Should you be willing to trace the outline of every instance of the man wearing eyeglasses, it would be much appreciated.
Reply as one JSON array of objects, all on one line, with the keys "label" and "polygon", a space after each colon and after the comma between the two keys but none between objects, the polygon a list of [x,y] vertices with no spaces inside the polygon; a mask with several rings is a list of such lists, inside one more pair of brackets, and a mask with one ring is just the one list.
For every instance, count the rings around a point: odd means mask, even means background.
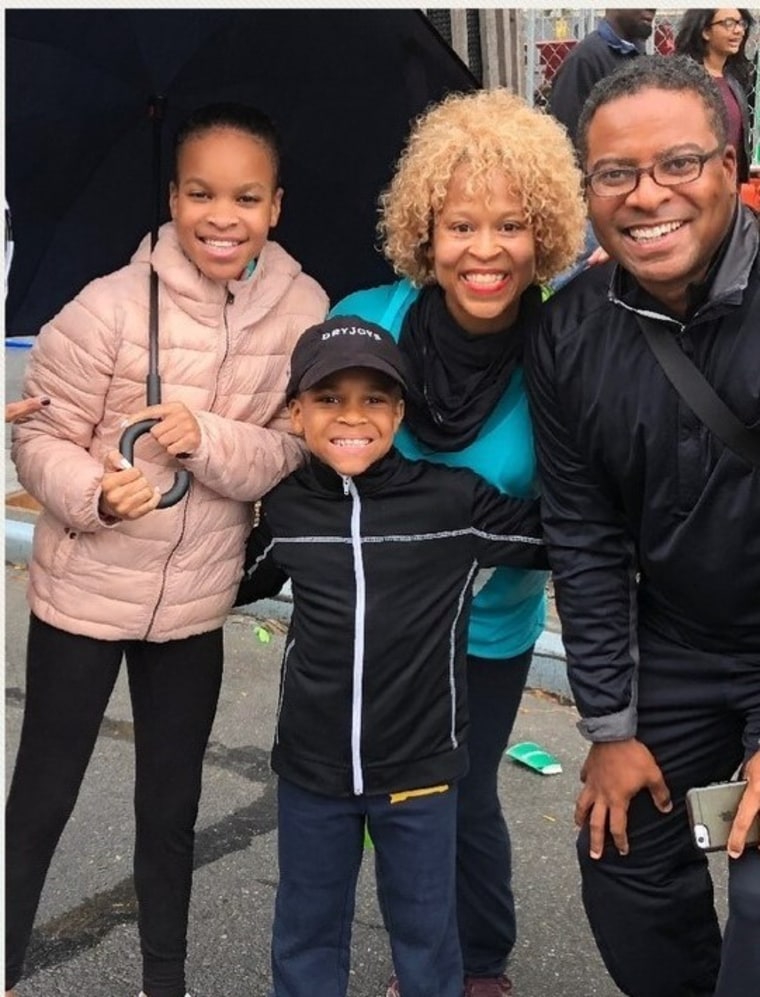
[{"label": "man wearing eyeglasses", "polygon": [[[578,143],[596,237],[615,262],[584,272],[549,301],[528,352],[527,371],[542,481],[544,523],[580,730],[590,742],[575,812],[585,908],[601,954],[617,986],[630,997],[749,997],[760,993],[760,850],[746,845],[747,830],[760,809],[760,468],[722,443],[672,387],[641,329],[648,322],[667,332],[744,424],[760,432],[760,265],[757,219],[736,197],[736,151],[726,140],[726,112],[720,95],[700,65],[685,57],[646,56],[597,84],[581,114]],[[748,783],[729,834],[729,916],[722,944],[706,857],[693,843],[684,807],[687,789],[729,779],[738,768]]]}]

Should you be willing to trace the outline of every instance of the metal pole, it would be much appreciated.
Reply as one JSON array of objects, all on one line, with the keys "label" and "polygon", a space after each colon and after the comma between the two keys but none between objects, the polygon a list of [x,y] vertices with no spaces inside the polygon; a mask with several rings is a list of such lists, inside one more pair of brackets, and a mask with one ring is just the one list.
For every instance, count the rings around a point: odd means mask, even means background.
[{"label": "metal pole", "polygon": [[536,11],[532,9],[524,11],[525,41],[526,60],[524,97],[532,107],[535,102],[536,58]]}]

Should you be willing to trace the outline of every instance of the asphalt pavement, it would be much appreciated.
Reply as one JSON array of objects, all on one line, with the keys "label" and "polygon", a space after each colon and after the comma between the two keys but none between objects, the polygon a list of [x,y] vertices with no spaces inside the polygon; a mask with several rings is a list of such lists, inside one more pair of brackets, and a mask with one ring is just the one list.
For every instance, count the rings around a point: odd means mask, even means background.
[{"label": "asphalt pavement", "polygon": [[[272,620],[269,644],[255,635],[259,619],[232,615],[226,626],[226,666],[220,705],[207,754],[197,840],[197,854],[189,937],[188,984],[194,997],[266,997],[268,985],[268,946],[277,876],[274,781],[268,763],[276,707],[278,670],[284,643],[280,625]],[[52,864],[38,915],[26,980],[18,987],[19,997],[136,997],[140,980],[134,899],[130,879],[132,836],[133,731],[126,683],[122,674],[112,698],[79,799]],[[576,711],[544,693],[528,691],[524,697],[512,740],[535,740],[561,759],[563,774],[544,777],[505,758],[500,775],[500,790],[512,831],[520,937],[510,969],[518,997],[614,997],[619,991],[606,977],[590,937],[580,904],[571,812],[584,745],[575,729]],[[375,898],[372,862],[368,853],[360,877],[353,942],[351,997],[382,997],[391,961]],[[25,598],[26,568],[7,565],[6,572],[6,760],[9,779],[24,705],[24,661],[27,620]]]}]

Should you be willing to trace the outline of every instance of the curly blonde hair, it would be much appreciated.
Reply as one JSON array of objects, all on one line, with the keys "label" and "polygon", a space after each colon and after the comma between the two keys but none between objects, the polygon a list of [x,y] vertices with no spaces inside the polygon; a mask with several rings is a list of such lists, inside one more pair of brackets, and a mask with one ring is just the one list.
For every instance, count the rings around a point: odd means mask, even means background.
[{"label": "curly blonde hair", "polygon": [[524,100],[503,87],[464,94],[451,94],[416,119],[389,186],[380,196],[378,229],[384,253],[396,272],[418,285],[435,282],[429,251],[434,220],[441,210],[453,172],[462,164],[467,165],[467,193],[488,192],[488,175],[495,170],[505,175],[510,191],[522,202],[536,242],[536,281],[545,283],[572,263],[583,246],[586,212],[582,192],[582,175],[576,164],[573,148],[564,128],[545,112],[530,107]]}]

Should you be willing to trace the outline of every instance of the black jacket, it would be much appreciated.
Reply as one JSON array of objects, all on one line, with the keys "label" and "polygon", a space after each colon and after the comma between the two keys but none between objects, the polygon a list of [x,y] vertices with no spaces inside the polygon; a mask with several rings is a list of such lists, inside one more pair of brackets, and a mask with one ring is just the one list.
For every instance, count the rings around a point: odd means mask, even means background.
[{"label": "black jacket", "polygon": [[760,427],[760,272],[757,221],[748,209],[740,207],[700,304],[685,324],[667,315],[626,273],[608,266],[591,270],[575,279],[548,302],[528,352],[526,368],[543,491],[542,512],[568,661],[570,682],[583,719],[581,728],[593,741],[630,737],[636,730],[635,695],[639,626],[648,628],[679,644],[735,656],[747,655],[760,664],[760,472],[722,445],[693,414],[669,383],[639,329],[634,312],[639,309],[667,324],[681,345],[729,407],[748,426]]},{"label": "black jacket", "polygon": [[394,450],[361,476],[345,479],[316,459],[292,474],[264,498],[260,525],[250,540],[247,561],[272,557],[292,580],[293,612],[284,655],[272,766],[278,774],[312,791],[334,796],[384,793],[431,786],[460,778],[467,770],[464,674],[467,623],[474,579],[479,566],[547,567],[536,503],[507,498],[470,471],[407,460]]},{"label": "black jacket", "polygon": [[597,29],[593,31],[574,47],[564,59],[554,79],[549,100],[549,110],[553,117],[566,127],[574,144],[577,138],[577,124],[584,104],[595,84],[638,55],[640,51],[623,52],[612,46]]}]

